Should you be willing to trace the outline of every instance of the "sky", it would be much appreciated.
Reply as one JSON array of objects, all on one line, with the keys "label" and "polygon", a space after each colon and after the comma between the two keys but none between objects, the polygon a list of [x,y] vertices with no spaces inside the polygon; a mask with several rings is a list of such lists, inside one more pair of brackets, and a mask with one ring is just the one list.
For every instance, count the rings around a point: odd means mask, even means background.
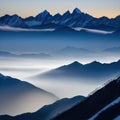
[{"label": "sky", "polygon": [[120,0],[0,0],[0,16],[7,14],[13,15],[11,14],[17,14],[23,17],[23,18],[29,16],[35,16],[39,13],[45,10],[45,9],[47,10],[53,15],[59,12],[59,13],[63,14],[66,10],[70,10],[72,12],[73,9],[77,7],[78,8],[82,11],[86,13],[88,13],[94,16],[95,17],[108,16],[106,17],[112,18],[120,14]]}]

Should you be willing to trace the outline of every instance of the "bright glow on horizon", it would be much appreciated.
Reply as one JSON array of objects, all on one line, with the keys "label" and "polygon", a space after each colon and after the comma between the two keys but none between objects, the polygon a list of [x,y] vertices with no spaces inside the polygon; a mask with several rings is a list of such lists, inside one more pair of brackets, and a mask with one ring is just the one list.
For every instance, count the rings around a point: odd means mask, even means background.
[{"label": "bright glow on horizon", "polygon": [[46,9],[47,10],[53,15],[57,13],[59,13],[63,14],[65,11],[70,10],[72,12],[73,9],[77,7],[82,11],[86,13],[90,14],[96,17],[106,16],[111,18],[116,16],[119,15],[120,11],[120,1],[118,0],[105,0],[107,1],[101,0],[102,1],[94,0],[90,1],[84,0],[70,0],[72,1],[66,0],[59,0],[61,1],[55,0],[51,0],[49,3],[49,0],[43,0],[45,1],[40,0],[32,1],[34,0],[29,1],[29,0],[24,1],[22,0],[10,0],[13,2],[11,2],[8,0],[0,0],[0,12],[1,10],[0,16],[2,16],[6,14],[11,14],[9,15],[16,14],[17,14],[23,17],[31,16],[35,16]]}]

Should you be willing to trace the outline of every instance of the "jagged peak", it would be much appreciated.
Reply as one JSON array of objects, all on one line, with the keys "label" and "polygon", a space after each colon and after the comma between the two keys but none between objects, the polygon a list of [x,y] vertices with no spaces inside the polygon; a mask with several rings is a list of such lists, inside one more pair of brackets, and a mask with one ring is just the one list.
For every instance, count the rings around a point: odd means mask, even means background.
[{"label": "jagged peak", "polygon": [[13,14],[11,17],[14,19],[23,19],[21,17],[16,14]]},{"label": "jagged peak", "polygon": [[98,19],[105,20],[109,20],[109,18],[105,16],[103,16]]},{"label": "jagged peak", "polygon": [[6,15],[0,17],[1,18],[5,18],[12,17],[8,14],[4,14]]},{"label": "jagged peak", "polygon": [[16,18],[20,18],[22,17],[16,14],[11,14],[13,15],[8,15],[8,16]]},{"label": "jagged peak", "polygon": [[50,13],[46,10],[45,10],[41,13],[48,14]]},{"label": "jagged peak", "polygon": [[84,65],[101,65],[101,63],[97,61],[92,61],[94,62],[91,62],[87,64]]},{"label": "jagged peak", "polygon": [[67,11],[62,15],[70,15],[71,14],[69,10]]},{"label": "jagged peak", "polygon": [[60,15],[62,14],[58,13],[54,15],[54,17],[57,16],[62,16]]},{"label": "jagged peak", "polygon": [[38,17],[42,15],[46,16],[51,14],[46,10],[42,11],[44,12],[39,13],[36,17]]},{"label": "jagged peak", "polygon": [[74,61],[73,64],[81,64],[77,61]]},{"label": "jagged peak", "polygon": [[12,17],[20,17],[16,14],[13,14]]},{"label": "jagged peak", "polygon": [[80,9],[79,8],[75,8],[73,11],[73,13],[77,13],[81,14],[82,13]]}]

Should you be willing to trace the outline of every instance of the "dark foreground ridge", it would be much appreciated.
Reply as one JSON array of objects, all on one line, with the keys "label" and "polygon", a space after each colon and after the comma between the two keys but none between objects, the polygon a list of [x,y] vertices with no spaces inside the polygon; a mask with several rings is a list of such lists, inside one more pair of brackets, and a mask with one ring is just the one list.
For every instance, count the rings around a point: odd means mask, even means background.
[{"label": "dark foreground ridge", "polygon": [[[63,113],[57,117],[52,120],[112,120],[118,116],[120,115],[120,84],[120,77],[115,80],[112,81],[106,85],[102,88],[97,91],[82,102],[77,105],[69,110]],[[97,112],[101,112],[93,119],[89,119],[95,116]],[[102,109],[106,107],[107,105],[107,109]],[[112,104],[113,103],[115,104]]]},{"label": "dark foreground ridge", "polygon": [[[107,84],[105,86],[94,93],[86,98],[86,99],[72,107],[72,108],[66,111],[61,114],[57,114],[59,115],[51,120],[92,120],[92,117],[96,116],[95,117],[93,120],[112,120],[120,115],[120,96],[120,77],[114,80],[113,80]],[[39,111],[32,113],[28,113],[20,115],[13,117],[5,115],[4,116],[0,116],[0,120],[43,120],[40,116]],[[47,119],[45,120],[49,120],[51,119]],[[46,116],[48,115],[47,113]],[[106,106],[106,110],[105,108]]]}]

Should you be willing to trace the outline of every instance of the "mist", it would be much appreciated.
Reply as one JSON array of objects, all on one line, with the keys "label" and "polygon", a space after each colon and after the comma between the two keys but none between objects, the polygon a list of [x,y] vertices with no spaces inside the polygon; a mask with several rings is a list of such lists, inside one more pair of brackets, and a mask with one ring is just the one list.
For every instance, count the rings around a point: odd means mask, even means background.
[{"label": "mist", "polygon": [[[18,31],[0,31],[0,37],[1,35],[0,44],[0,51],[6,51],[10,53],[9,56],[0,55],[0,73],[26,81],[31,83],[39,87],[49,91],[53,93],[59,97],[59,98],[68,97],[72,97],[76,95],[81,95],[86,96],[98,86],[99,86],[104,82],[100,82],[94,83],[95,82],[88,83],[85,79],[81,78],[83,82],[74,81],[73,77],[73,81],[70,81],[65,79],[57,81],[53,80],[44,80],[43,78],[37,79],[36,80],[34,76],[41,74],[52,69],[58,68],[58,67],[69,64],[75,61],[77,61],[83,64],[89,63],[93,61],[97,61],[103,63],[110,63],[119,60],[120,56],[118,53],[108,52],[104,51],[105,49],[110,48],[115,48],[120,46],[119,37],[120,36],[115,36],[112,32],[98,31],[94,31],[86,30],[88,31],[81,30],[81,32],[77,31],[70,31],[60,30],[62,31],[57,30],[52,32],[48,31],[44,32],[37,31],[23,31],[20,29],[16,30]],[[45,58],[47,59],[37,56],[36,54],[40,54],[41,53],[46,54],[50,56],[50,58]],[[23,57],[22,54],[28,54],[29,56],[28,58]],[[72,48],[68,51],[67,48]],[[33,56],[35,53],[35,58]]]},{"label": "mist", "polygon": [[[0,59],[0,73],[16,78],[20,79],[20,80],[29,82],[38,87],[53,93],[60,98],[68,97],[72,97],[78,95],[82,95],[87,96],[87,95],[98,87],[99,87],[105,82],[96,82],[91,80],[90,82],[81,78],[82,79],[77,81],[75,78],[72,78],[72,80],[65,79],[65,78],[58,80],[53,79],[49,78],[47,80],[42,78],[35,78],[35,76],[43,73],[61,66],[69,64],[74,61],[77,60],[81,63],[84,64],[88,63],[94,60],[94,58],[82,59],[44,59],[37,59],[13,58],[9,58],[8,56],[8,59],[4,58]],[[108,63],[115,60],[116,59],[106,59],[106,60],[102,58],[101,61],[104,62],[108,62]]]}]

